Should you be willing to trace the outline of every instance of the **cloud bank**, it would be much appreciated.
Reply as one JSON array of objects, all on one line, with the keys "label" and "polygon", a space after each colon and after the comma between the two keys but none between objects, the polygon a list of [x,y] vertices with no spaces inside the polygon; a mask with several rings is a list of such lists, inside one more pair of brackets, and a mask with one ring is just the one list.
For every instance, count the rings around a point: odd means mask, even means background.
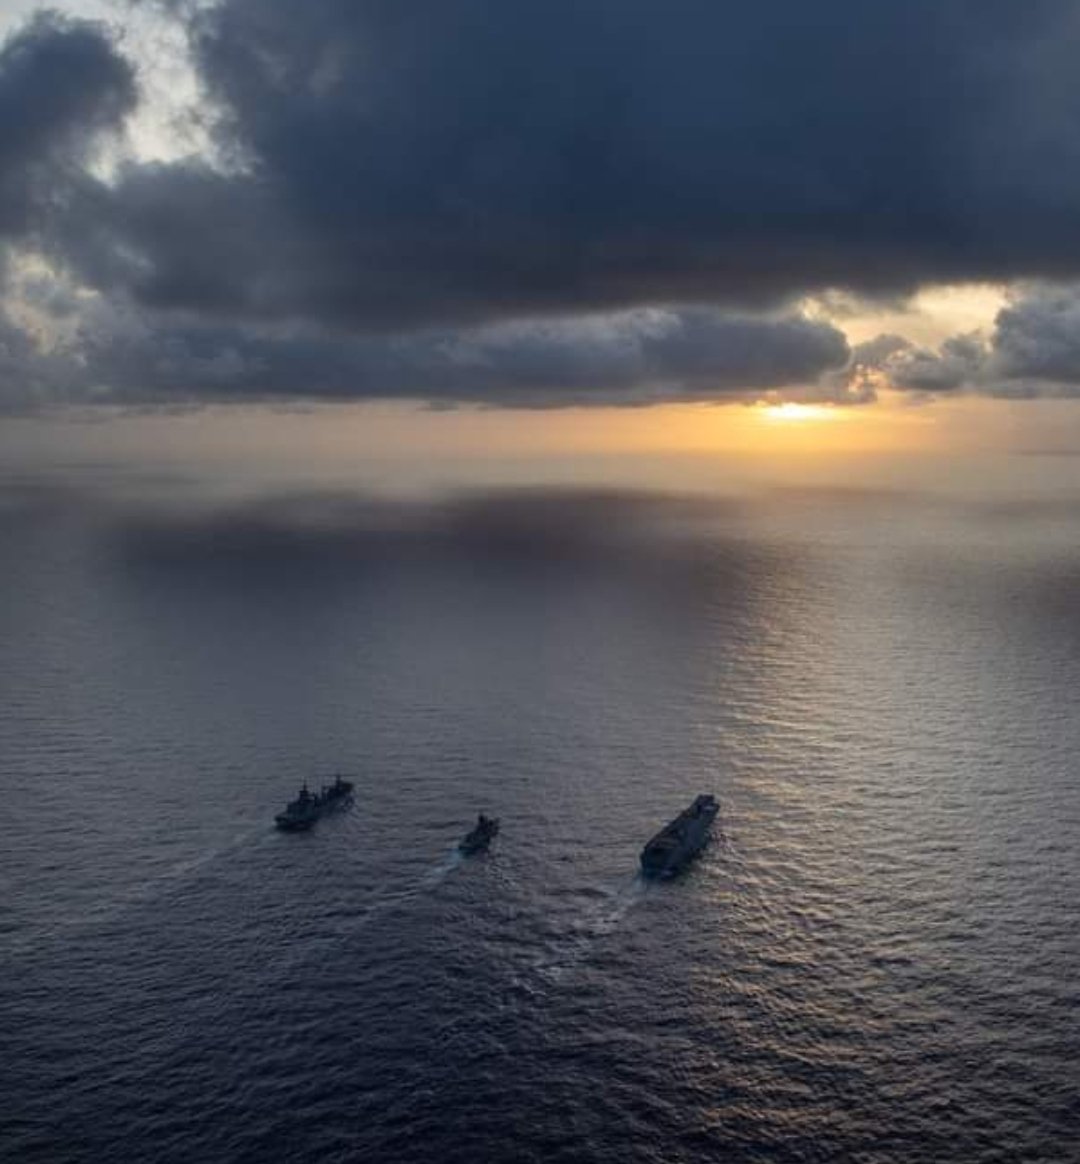
[{"label": "cloud bank", "polygon": [[[0,398],[9,408],[92,396],[113,400],[404,396],[450,403],[636,403],[672,399],[746,399],[781,390],[846,400],[869,395],[850,386],[857,362],[838,328],[799,313],[801,298],[833,289],[864,295],[904,295],[932,282],[1058,280],[1080,277],[1080,70],[1080,6],[1070,0],[899,0],[723,5],[696,0],[311,0],[221,0],[216,5],[164,3],[159,11],[184,27],[215,147],[207,153],[152,163],[133,155],[105,177],[91,164],[102,137],[120,134],[138,99],[134,65],[105,27],[55,15],[39,16],[0,48],[0,234],[9,252],[8,314],[0,338]],[[1005,308],[993,338],[957,337],[936,353],[901,345],[869,359],[895,387],[918,392],[1053,390],[1074,383],[1063,294],[1034,288]],[[35,255],[59,289],[26,298],[25,255]]]}]

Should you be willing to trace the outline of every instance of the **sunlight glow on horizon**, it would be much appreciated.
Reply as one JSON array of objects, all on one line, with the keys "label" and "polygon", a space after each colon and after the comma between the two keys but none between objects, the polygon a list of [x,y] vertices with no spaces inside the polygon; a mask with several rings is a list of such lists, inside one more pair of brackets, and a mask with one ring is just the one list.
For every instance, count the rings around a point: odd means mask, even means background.
[{"label": "sunlight glow on horizon", "polygon": [[761,406],[761,415],[767,422],[800,423],[836,420],[844,418],[845,414],[839,407],[819,404],[807,404],[789,401],[776,404],[766,404]]}]

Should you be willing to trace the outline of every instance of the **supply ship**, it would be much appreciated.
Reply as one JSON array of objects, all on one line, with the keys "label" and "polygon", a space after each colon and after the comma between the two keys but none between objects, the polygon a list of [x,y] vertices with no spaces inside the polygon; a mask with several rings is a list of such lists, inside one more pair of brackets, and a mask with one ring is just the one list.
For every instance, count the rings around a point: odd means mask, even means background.
[{"label": "supply ship", "polygon": [[353,784],[338,774],[332,784],[324,785],[318,793],[310,792],[305,782],[296,798],[286,806],[285,810],[275,816],[276,828],[285,831],[300,831],[310,829],[319,818],[327,813],[346,806],[352,802]]}]

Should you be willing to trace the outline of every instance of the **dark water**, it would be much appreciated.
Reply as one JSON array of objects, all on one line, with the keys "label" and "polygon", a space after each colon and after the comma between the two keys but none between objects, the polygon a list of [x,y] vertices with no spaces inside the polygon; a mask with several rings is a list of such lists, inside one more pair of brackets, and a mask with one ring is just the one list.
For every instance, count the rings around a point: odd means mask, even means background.
[{"label": "dark water", "polygon": [[[907,500],[842,498],[696,507],[625,498],[493,498],[423,511],[323,499],[187,516],[25,488],[7,491],[1,512],[0,767],[4,813],[0,931],[0,1157],[57,1164],[80,1161],[1069,1161],[1080,1158],[1080,604],[1080,541],[1066,514],[959,512]],[[651,831],[702,790],[721,798],[718,837],[696,868],[675,884],[645,887],[635,876],[637,852]],[[303,776],[355,771],[357,805],[304,836],[277,835],[268,824]],[[488,856],[462,862],[453,847],[479,809],[501,815],[504,830]]]}]

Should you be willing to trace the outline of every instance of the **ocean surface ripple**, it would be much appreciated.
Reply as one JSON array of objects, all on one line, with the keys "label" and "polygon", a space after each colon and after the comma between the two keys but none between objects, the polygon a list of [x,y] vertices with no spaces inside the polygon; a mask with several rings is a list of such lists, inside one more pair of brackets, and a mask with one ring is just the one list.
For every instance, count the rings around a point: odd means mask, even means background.
[{"label": "ocean surface ripple", "polygon": [[[6,572],[0,616],[0,776],[7,819],[0,854],[0,1157],[26,1162],[485,1161],[1076,1161],[1080,1137],[1080,780],[1078,541],[1016,537],[971,515],[882,514],[873,500],[701,517],[608,498],[589,522],[551,505],[465,507],[440,522],[279,525],[267,520],[137,515],[32,499],[0,510]],[[704,790],[722,802],[715,840],[694,869],[673,884],[644,884],[636,874],[638,849],[659,825]],[[353,772],[357,803],[305,835],[277,835],[270,822],[302,778]],[[462,860],[454,846],[480,809],[503,818],[490,853]]]}]

